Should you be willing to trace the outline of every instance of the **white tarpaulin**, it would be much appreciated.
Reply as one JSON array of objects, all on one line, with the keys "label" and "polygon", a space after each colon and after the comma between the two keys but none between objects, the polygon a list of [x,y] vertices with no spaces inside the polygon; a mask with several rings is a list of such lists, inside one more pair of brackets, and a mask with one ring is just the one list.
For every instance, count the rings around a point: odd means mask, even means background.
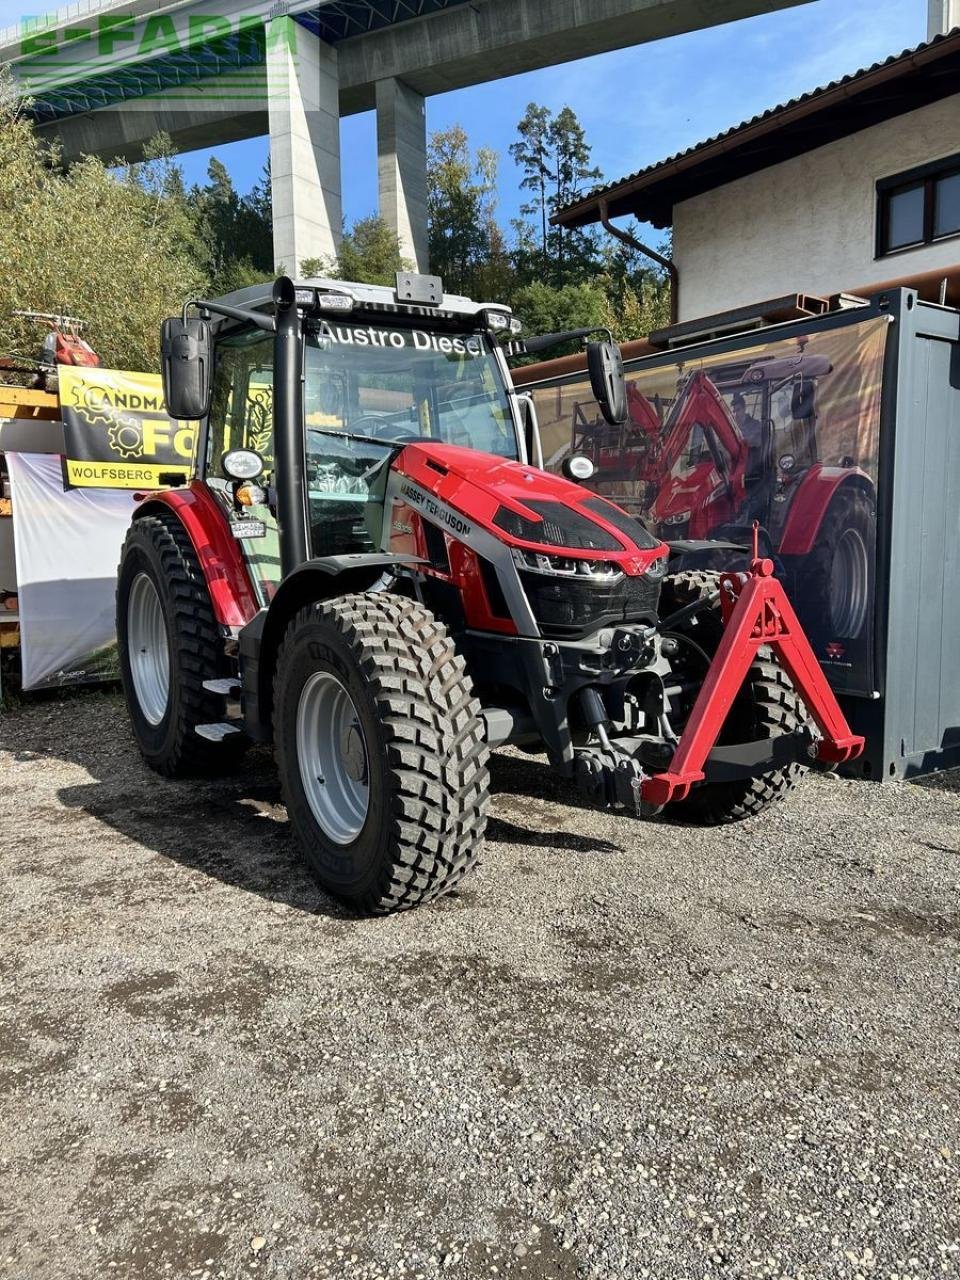
[{"label": "white tarpaulin", "polygon": [[27,690],[116,676],[115,597],[116,573],[121,547],[135,505],[132,492],[78,488],[64,492],[61,459],[54,455],[7,453],[6,460],[11,481],[21,640],[22,687]]}]

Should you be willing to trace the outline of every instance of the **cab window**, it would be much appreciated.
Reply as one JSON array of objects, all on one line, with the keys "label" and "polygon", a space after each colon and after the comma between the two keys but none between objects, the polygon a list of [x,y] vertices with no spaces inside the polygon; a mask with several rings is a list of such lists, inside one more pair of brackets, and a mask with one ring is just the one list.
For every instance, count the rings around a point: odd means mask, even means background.
[{"label": "cab window", "polygon": [[[231,518],[235,518],[231,483],[222,471],[221,460],[226,450],[240,447],[255,450],[263,457],[266,470],[260,481],[262,487],[272,483],[274,458],[273,439],[273,338],[259,329],[226,336],[217,343],[213,390],[207,442],[206,479],[213,492],[217,494]],[[257,504],[246,509],[245,515],[262,534],[239,540],[260,605],[265,605],[272,597],[282,577],[276,519],[267,504]]]}]

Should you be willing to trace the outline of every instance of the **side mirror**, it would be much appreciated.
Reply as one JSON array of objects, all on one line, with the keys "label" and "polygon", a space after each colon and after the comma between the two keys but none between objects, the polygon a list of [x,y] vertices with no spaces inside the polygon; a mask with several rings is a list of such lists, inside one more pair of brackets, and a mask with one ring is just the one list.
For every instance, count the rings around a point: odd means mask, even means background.
[{"label": "side mirror", "polygon": [[626,386],[622,358],[619,348],[614,342],[606,341],[587,344],[587,360],[591,389],[606,422],[613,426],[621,425],[627,418],[627,403]]},{"label": "side mirror", "polygon": [[812,379],[806,379],[800,378],[794,385],[791,401],[791,416],[796,421],[803,421],[813,418],[815,410],[815,384]]},{"label": "side mirror", "polygon": [[587,455],[575,453],[564,459],[561,468],[563,474],[567,479],[579,483],[584,482],[592,478],[596,470],[594,463]]},{"label": "side mirror", "polygon": [[205,417],[209,411],[211,390],[212,338],[209,323],[199,318],[182,319],[176,316],[163,321],[161,333],[162,378],[164,396],[167,412],[171,418],[191,420]]}]

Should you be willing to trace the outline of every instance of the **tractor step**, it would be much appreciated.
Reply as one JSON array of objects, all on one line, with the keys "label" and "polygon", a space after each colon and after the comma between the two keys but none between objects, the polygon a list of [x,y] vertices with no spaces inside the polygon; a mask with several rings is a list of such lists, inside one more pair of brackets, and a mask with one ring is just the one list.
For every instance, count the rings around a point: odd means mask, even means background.
[{"label": "tractor step", "polygon": [[230,735],[240,733],[241,729],[235,724],[223,722],[219,723],[200,724],[195,726],[195,732],[201,737],[214,742],[220,742]]},{"label": "tractor step", "polygon": [[218,679],[211,679],[203,681],[203,688],[210,692],[230,698],[239,697],[241,690],[241,684],[236,678],[220,678]]}]

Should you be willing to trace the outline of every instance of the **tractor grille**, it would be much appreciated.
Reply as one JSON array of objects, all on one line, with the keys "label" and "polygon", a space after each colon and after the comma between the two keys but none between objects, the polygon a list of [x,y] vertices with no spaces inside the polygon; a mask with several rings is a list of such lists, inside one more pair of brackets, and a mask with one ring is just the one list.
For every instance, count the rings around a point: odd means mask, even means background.
[{"label": "tractor grille", "polygon": [[590,634],[602,626],[656,620],[661,583],[641,577],[622,575],[610,582],[559,578],[540,573],[520,571],[520,579],[537,622],[544,637],[560,639],[578,639]]}]

